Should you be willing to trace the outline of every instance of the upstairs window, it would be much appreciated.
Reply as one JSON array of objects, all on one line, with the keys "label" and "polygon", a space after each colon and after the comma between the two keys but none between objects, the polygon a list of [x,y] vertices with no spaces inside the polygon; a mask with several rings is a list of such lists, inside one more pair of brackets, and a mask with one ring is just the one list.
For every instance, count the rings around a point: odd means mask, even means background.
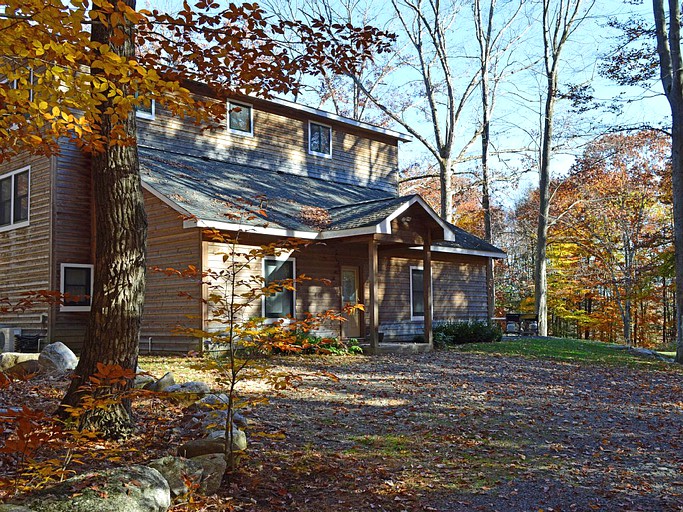
[{"label": "upstairs window", "polygon": [[244,135],[253,135],[253,108],[249,105],[228,101],[228,128],[231,132]]},{"label": "upstairs window", "polygon": [[[266,318],[284,318],[289,315],[294,317],[295,311],[295,294],[294,290],[283,290],[269,296],[265,296],[263,303],[263,316]],[[292,259],[283,260],[271,259],[265,259],[263,266],[263,274],[265,281],[265,285],[286,280],[294,279],[295,271],[295,261]]]},{"label": "upstairs window", "polygon": [[153,120],[155,119],[155,101],[153,98],[147,106],[147,104],[139,105],[135,106],[135,112],[137,118]]},{"label": "upstairs window", "polygon": [[61,311],[85,312],[91,310],[91,299],[93,284],[93,265],[89,264],[81,264],[63,263],[61,266],[61,281],[60,292],[67,295],[61,307]]},{"label": "upstairs window", "polygon": [[309,154],[330,158],[332,153],[331,140],[331,134],[332,130],[330,126],[328,126],[312,122],[309,122]]},{"label": "upstairs window", "polygon": [[[155,100],[153,99],[149,100],[149,102],[145,101],[143,97],[143,102],[134,106],[135,114],[137,118],[153,120],[155,119]],[[136,91],[134,95],[137,100],[140,96],[140,93]]]},{"label": "upstairs window", "polygon": [[27,167],[8,174],[0,176],[0,231],[4,231],[29,225],[30,172],[30,168]]}]

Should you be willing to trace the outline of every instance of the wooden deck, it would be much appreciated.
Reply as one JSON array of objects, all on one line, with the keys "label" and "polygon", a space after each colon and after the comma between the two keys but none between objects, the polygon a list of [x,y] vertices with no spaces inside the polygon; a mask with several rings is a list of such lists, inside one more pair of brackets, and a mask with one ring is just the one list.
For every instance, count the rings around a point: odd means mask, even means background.
[{"label": "wooden deck", "polygon": [[369,343],[361,343],[361,347],[363,348],[364,354],[369,355],[398,354],[413,354],[430,352],[434,347],[427,343],[394,342],[383,342],[378,344],[377,350],[373,351],[372,350]]}]

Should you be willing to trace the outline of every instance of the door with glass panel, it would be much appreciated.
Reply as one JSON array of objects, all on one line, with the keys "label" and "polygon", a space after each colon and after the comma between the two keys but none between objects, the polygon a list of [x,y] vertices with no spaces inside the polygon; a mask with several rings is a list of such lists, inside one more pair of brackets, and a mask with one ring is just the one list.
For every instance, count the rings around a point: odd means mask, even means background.
[{"label": "door with glass panel", "polygon": [[[355,305],[359,303],[359,272],[357,267],[342,267],[341,272],[341,304],[342,308],[348,305]],[[360,312],[356,311],[350,314],[343,314],[347,321],[342,322],[342,338],[359,338],[361,335],[361,317]]]}]

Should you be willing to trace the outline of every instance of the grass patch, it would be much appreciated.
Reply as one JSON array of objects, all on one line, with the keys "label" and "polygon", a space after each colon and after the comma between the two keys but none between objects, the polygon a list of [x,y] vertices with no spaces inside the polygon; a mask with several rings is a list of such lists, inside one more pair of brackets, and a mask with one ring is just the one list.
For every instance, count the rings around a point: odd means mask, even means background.
[{"label": "grass patch", "polygon": [[665,363],[654,358],[638,356],[626,350],[618,349],[613,345],[601,342],[564,338],[519,337],[521,338],[505,339],[498,343],[484,343],[464,345],[456,348],[455,350],[466,352],[482,353],[528,357],[589,364],[596,364],[661,369],[679,369],[678,366]]}]

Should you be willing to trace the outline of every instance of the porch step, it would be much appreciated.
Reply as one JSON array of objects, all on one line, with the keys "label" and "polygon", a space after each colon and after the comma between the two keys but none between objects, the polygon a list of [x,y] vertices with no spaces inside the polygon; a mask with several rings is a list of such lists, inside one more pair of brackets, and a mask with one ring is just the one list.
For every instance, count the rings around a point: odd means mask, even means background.
[{"label": "porch step", "polygon": [[426,343],[393,342],[383,342],[378,344],[377,350],[373,352],[371,349],[369,344],[361,343],[364,354],[368,355],[372,354],[376,355],[389,354],[411,354],[424,353],[432,351],[433,347]]}]

